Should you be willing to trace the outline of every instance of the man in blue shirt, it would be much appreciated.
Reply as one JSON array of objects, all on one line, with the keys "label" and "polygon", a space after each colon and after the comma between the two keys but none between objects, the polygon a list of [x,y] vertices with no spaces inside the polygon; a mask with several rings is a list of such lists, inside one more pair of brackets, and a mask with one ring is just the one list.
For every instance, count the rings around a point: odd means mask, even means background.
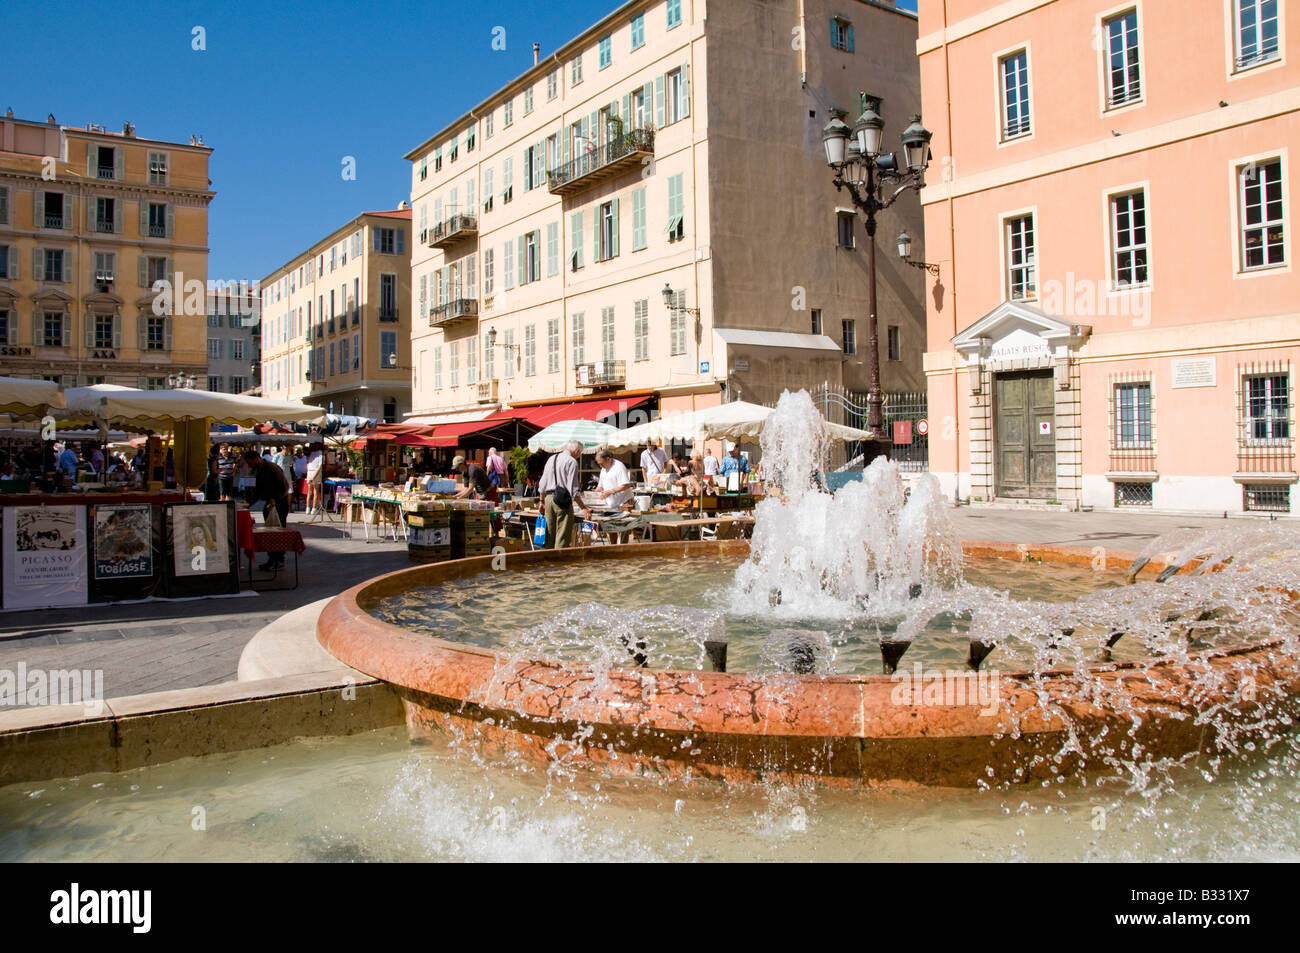
[{"label": "man in blue shirt", "polygon": [[78,454],[71,443],[67,443],[59,459],[59,467],[68,478],[70,482],[76,483],[79,460]]},{"label": "man in blue shirt", "polygon": [[720,482],[726,484],[729,474],[736,473],[747,475],[750,471],[749,463],[747,459],[741,456],[736,444],[729,441],[726,445],[726,454],[721,462],[719,469]]}]

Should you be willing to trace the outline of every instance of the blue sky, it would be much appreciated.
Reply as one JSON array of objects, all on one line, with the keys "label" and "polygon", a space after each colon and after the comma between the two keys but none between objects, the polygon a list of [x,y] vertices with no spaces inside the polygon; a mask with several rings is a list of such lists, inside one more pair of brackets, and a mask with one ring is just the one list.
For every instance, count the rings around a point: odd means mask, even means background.
[{"label": "blue sky", "polygon": [[[185,142],[196,133],[212,148],[209,278],[257,279],[361,211],[394,207],[409,194],[409,167],[401,155],[530,66],[532,43],[539,42],[545,56],[619,5],[619,0],[571,0],[547,5],[503,0],[474,4],[441,2],[323,3],[185,2],[114,3],[65,0],[55,5],[6,2],[0,21],[9,40],[0,85],[17,118],[42,120],[52,111],[59,123],[80,126],[93,121],[118,132],[129,119],[142,137]],[[499,25],[506,29],[506,51],[491,49],[492,30]],[[343,156],[356,157],[356,181],[342,180]],[[206,51],[192,50],[194,27],[204,28]],[[914,8],[916,0],[901,0],[900,6]]]}]

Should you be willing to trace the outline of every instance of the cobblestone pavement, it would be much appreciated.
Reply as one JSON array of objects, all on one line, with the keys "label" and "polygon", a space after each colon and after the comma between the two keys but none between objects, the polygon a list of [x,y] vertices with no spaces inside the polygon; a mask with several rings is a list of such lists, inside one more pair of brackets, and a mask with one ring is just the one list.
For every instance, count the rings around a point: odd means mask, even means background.
[{"label": "cobblestone pavement", "polygon": [[[213,684],[235,679],[238,659],[246,643],[265,625],[294,608],[337,593],[366,578],[410,565],[403,543],[347,538],[340,524],[304,523],[299,513],[289,523],[303,532],[308,548],[301,561],[301,586],[297,589],[177,602],[162,601],[97,607],[0,613],[0,669],[15,671],[20,661],[30,669],[103,669],[105,698]],[[963,507],[953,512],[954,523],[961,538],[1137,550],[1160,534],[1184,527],[1226,526],[1224,519],[1127,513],[1060,513]]]}]

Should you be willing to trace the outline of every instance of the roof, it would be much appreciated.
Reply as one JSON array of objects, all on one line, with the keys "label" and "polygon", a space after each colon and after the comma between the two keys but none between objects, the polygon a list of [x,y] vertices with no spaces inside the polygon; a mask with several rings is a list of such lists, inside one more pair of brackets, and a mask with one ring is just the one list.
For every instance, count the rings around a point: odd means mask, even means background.
[{"label": "roof", "polygon": [[410,220],[412,217],[412,210],[409,208],[405,209],[400,209],[364,212],[363,215],[394,218]]},{"label": "roof", "polygon": [[789,349],[832,351],[840,352],[842,348],[827,336],[801,333],[730,328],[715,328],[713,332],[729,345],[742,345],[754,347],[769,347]]}]

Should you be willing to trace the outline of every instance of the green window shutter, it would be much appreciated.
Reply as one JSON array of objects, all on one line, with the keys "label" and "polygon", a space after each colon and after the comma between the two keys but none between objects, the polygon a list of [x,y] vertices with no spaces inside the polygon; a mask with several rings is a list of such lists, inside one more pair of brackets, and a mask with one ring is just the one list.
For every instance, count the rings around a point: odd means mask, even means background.
[{"label": "green window shutter", "polygon": [[662,128],[665,123],[665,90],[664,75],[660,74],[654,77],[654,112],[656,128]]},{"label": "green window shutter", "polygon": [[534,233],[535,248],[534,273],[531,280],[540,280],[542,273],[542,233],[540,229],[536,229]]},{"label": "green window shutter", "polygon": [[94,334],[95,318],[90,312],[86,312],[83,319],[84,329],[84,340],[86,349],[91,349],[95,346]]},{"label": "green window shutter", "polygon": [[165,223],[166,221],[165,233],[166,237],[171,238],[174,236],[174,207],[170,204],[166,206],[166,214]]},{"label": "green window shutter", "polygon": [[631,130],[632,126],[632,116],[630,108],[630,94],[625,94],[622,98],[620,115],[623,120],[623,130],[625,133]]},{"label": "green window shutter", "polygon": [[619,253],[619,200],[616,196],[612,201],[612,229],[611,256],[617,256]]},{"label": "green window shutter", "polygon": [[43,331],[43,319],[39,308],[33,304],[31,319],[32,317],[32,342],[34,346],[41,346],[44,344]]},{"label": "green window shutter", "polygon": [[567,128],[561,132],[561,162],[566,168],[571,161],[571,143],[572,135],[569,129]]},{"label": "green window shutter", "polygon": [[681,63],[680,72],[680,101],[678,105],[678,114],[679,118],[684,118],[690,116],[690,76],[689,78],[690,66],[689,61]]},{"label": "green window shutter", "polygon": [[522,287],[527,281],[526,242],[526,237],[522,235],[517,238],[517,268],[518,284]]},{"label": "green window shutter", "polygon": [[372,251],[379,252],[380,248],[380,229],[376,226],[371,226],[372,240]]},{"label": "green window shutter", "polygon": [[114,204],[114,213],[113,230],[115,234],[123,234],[123,203],[119,198]]},{"label": "green window shutter", "polygon": [[644,122],[649,123],[654,114],[654,88],[652,82],[647,82],[642,88],[643,108]]},{"label": "green window shutter", "polygon": [[44,192],[41,190],[34,190],[33,195],[33,228],[38,229],[44,227]]},{"label": "green window shutter", "polygon": [[63,228],[70,231],[74,229],[75,218],[74,217],[74,199],[71,193],[64,193],[63,224]]},{"label": "green window shutter", "polygon": [[571,219],[571,240],[573,248],[574,267],[582,267],[583,261],[582,222],[583,213],[579,211],[572,214]]},{"label": "green window shutter", "polygon": [[593,252],[592,254],[593,262],[604,260],[606,256],[606,249],[603,248],[601,242],[602,209],[600,205],[593,207]]},{"label": "green window shutter", "polygon": [[167,281],[173,286],[173,293],[176,293],[175,285],[174,262],[173,257],[169,256],[165,260],[164,269]]},{"label": "green window shutter", "polygon": [[851,23],[847,28],[846,41],[847,51],[852,52],[854,51],[854,29]]},{"label": "green window shutter", "polygon": [[39,282],[44,280],[44,258],[43,249],[38,247],[33,249],[32,254],[32,279]]},{"label": "green window shutter", "polygon": [[124,149],[118,147],[114,149],[114,176],[115,180],[120,181],[124,179],[124,162],[125,156]]},{"label": "green window shutter", "polygon": [[839,28],[837,19],[832,18],[830,21],[830,41],[832,48],[838,48],[839,44]]},{"label": "green window shutter", "polygon": [[633,217],[632,226],[633,251],[646,247],[645,194],[645,189],[641,188],[632,193],[632,213]]},{"label": "green window shutter", "polygon": [[137,325],[138,349],[143,352],[147,347],[147,335],[146,318],[144,314],[137,315]]},{"label": "green window shutter", "polygon": [[87,143],[87,177],[92,179],[96,177],[95,161],[96,153],[96,148],[92,145]]},{"label": "green window shutter", "polygon": [[173,329],[173,319],[171,316],[163,317],[164,327],[164,350],[171,351],[173,347],[173,339],[172,335]]},{"label": "green window shutter", "polygon": [[143,237],[148,236],[149,213],[149,202],[142,200],[139,203],[139,234]]},{"label": "green window shutter", "polygon": [[95,227],[95,218],[97,207],[97,199],[93,196],[87,196],[85,202],[85,227],[87,231],[93,231]]},{"label": "green window shutter", "polygon": [[120,314],[115,314],[112,319],[112,342],[114,349],[120,349],[122,345],[121,343],[122,335],[122,319]]},{"label": "green window shutter", "polygon": [[62,317],[61,327],[62,333],[62,346],[65,348],[70,348],[72,344],[72,316],[70,311],[65,311]]},{"label": "green window shutter", "polygon": [[137,283],[140,288],[145,289],[149,287],[147,279],[147,260],[145,256],[141,255],[137,257]]}]

